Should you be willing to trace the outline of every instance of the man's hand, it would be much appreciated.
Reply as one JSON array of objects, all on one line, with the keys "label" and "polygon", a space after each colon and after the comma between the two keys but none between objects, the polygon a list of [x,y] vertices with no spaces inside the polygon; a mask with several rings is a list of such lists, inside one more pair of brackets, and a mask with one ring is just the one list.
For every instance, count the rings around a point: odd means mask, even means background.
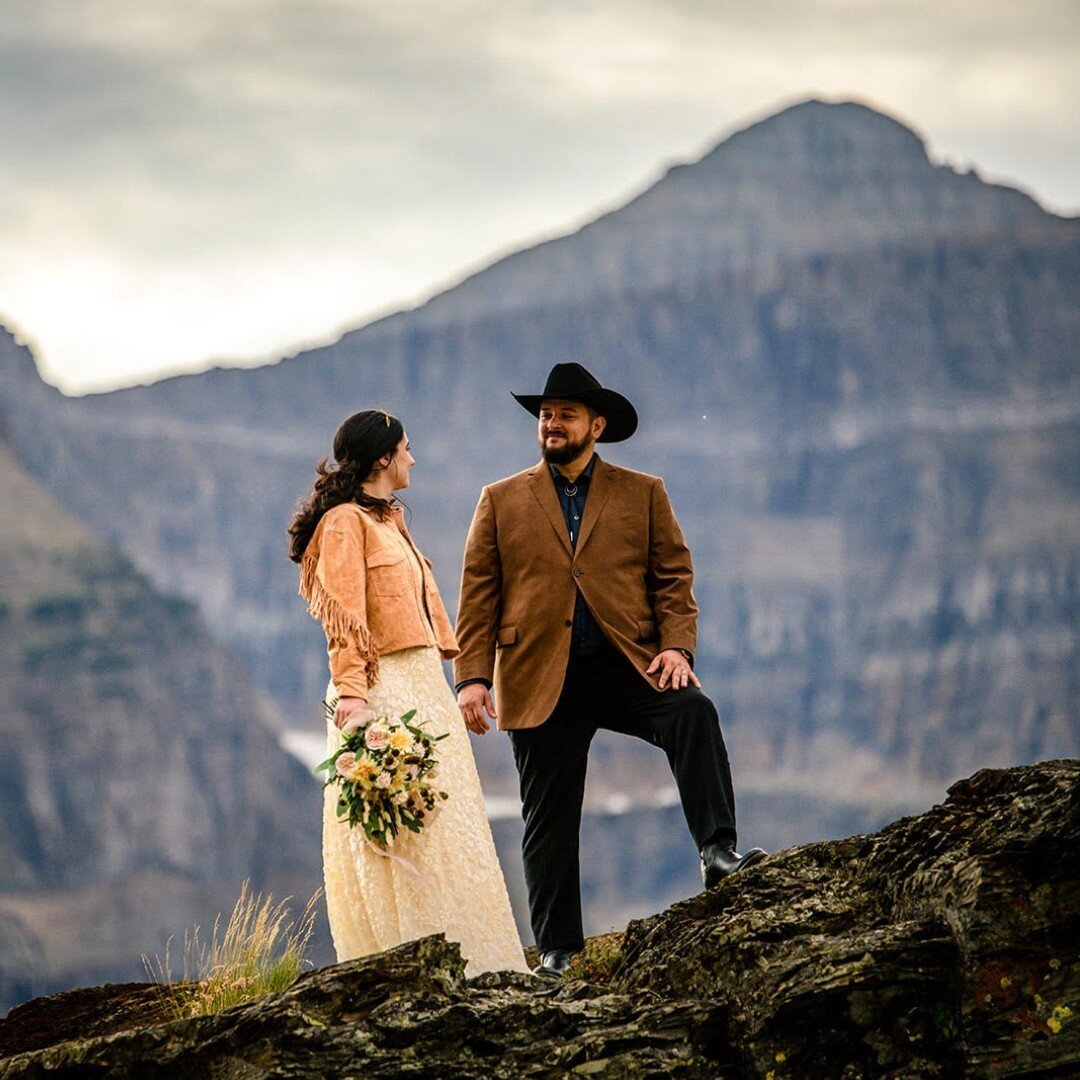
[{"label": "man's hand", "polygon": [[660,690],[670,689],[675,690],[683,689],[690,683],[700,689],[701,683],[691,669],[689,662],[678,649],[667,649],[657,655],[646,670],[646,674],[652,675],[659,671],[660,675],[658,686]]},{"label": "man's hand", "polygon": [[375,714],[369,709],[365,700],[358,697],[344,696],[339,699],[334,711],[333,718],[334,725],[345,733],[363,728],[375,718]]},{"label": "man's hand", "polygon": [[474,682],[462,687],[458,695],[458,705],[467,728],[475,734],[482,735],[488,731],[490,726],[487,718],[496,719],[497,716],[489,690],[483,683]]}]

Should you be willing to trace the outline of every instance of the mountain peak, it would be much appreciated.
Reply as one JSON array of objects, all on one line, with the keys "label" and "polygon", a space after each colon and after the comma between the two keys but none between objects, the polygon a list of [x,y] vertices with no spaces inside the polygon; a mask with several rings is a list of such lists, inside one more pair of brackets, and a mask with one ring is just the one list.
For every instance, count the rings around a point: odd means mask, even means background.
[{"label": "mountain peak", "polygon": [[662,288],[722,272],[756,271],[812,256],[878,251],[891,246],[927,248],[945,241],[983,243],[990,234],[1004,241],[1023,235],[1029,239],[1059,228],[1061,223],[1025,193],[931,161],[924,139],[904,123],[861,102],[809,99],[787,107],[726,137],[699,161],[676,165],[629,203],[598,218],[574,233],[513,254],[427,302],[418,318],[429,326],[489,311],[578,303],[585,296]]},{"label": "mountain peak", "polygon": [[899,121],[858,101],[829,102],[818,99],[809,99],[790,106],[736,132],[724,140],[699,162],[697,166],[719,166],[741,172],[753,171],[757,165],[771,166],[779,160],[792,173],[814,177],[832,176],[864,180],[880,175],[884,168],[894,172],[928,171],[933,168],[923,138]]},{"label": "mountain peak", "polygon": [[836,208],[846,203],[845,211],[874,219],[883,211],[887,222],[895,217],[897,206],[888,204],[917,202],[907,207],[923,219],[941,199],[942,187],[971,179],[959,176],[948,166],[932,162],[924,138],[902,122],[863,103],[854,100],[835,102],[809,99],[787,107],[730,134],[698,161],[676,165],[640,197],[650,204],[670,200],[679,213],[708,204],[713,214],[725,203],[742,212],[757,210],[774,222],[799,209],[805,214],[830,206]]}]

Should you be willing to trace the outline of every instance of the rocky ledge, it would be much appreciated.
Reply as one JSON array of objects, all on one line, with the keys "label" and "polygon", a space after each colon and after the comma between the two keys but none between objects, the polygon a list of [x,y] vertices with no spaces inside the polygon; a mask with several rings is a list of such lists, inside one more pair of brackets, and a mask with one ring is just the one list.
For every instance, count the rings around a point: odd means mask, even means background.
[{"label": "rocky ledge", "polygon": [[0,1076],[241,1078],[350,1076],[515,1077],[530,1075],[733,1077],[1080,1076],[1080,763],[1072,759],[1006,770],[984,770],[952,787],[945,803],[918,817],[901,819],[876,834],[790,849],[706,892],[591,945],[575,976],[557,984],[509,973],[466,979],[457,945],[430,937],[379,955],[308,972],[283,994],[210,1017],[162,1023],[151,988],[135,984],[72,991],[22,1004],[0,1023]]}]

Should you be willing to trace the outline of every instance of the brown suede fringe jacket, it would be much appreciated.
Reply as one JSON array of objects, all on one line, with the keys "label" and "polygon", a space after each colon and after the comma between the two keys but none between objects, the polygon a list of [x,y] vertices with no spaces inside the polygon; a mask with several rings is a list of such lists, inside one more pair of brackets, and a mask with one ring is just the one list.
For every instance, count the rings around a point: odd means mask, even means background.
[{"label": "brown suede fringe jacket", "polygon": [[[379,656],[414,646],[436,646],[445,660],[457,656],[459,648],[433,576],[431,562],[417,549],[405,525],[401,509],[395,507],[387,521],[354,503],[343,503],[326,512],[318,524],[302,558],[299,593],[307,602],[310,614],[321,621],[327,636],[330,675],[339,695],[365,698],[379,676]],[[407,550],[416,554],[422,574],[419,583]]]}]

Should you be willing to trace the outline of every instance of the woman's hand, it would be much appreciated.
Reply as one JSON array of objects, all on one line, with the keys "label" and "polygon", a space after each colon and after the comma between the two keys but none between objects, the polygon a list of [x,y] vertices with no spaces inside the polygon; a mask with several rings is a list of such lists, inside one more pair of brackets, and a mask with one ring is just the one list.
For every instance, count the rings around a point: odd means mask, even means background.
[{"label": "woman's hand", "polygon": [[363,698],[357,697],[344,696],[339,699],[334,711],[333,720],[335,726],[346,733],[364,728],[376,717]]}]

